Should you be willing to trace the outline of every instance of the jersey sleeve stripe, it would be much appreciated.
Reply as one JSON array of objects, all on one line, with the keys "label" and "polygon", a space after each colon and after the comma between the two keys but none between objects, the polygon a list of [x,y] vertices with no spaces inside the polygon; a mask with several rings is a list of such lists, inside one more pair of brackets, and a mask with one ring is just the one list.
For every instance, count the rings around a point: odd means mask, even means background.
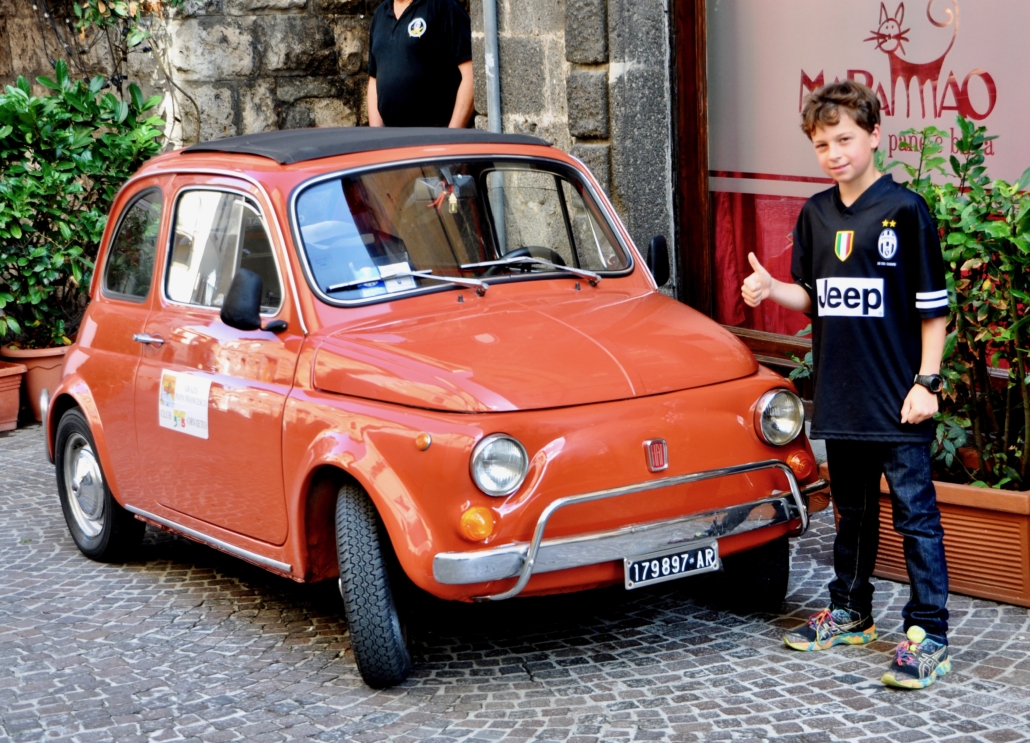
[{"label": "jersey sleeve stripe", "polygon": [[946,289],[942,290],[929,292],[918,292],[915,294],[916,300],[934,300],[947,297],[948,293]]},{"label": "jersey sleeve stripe", "polygon": [[942,299],[929,301],[915,301],[915,307],[922,310],[939,308],[948,306],[948,300],[946,297]]}]

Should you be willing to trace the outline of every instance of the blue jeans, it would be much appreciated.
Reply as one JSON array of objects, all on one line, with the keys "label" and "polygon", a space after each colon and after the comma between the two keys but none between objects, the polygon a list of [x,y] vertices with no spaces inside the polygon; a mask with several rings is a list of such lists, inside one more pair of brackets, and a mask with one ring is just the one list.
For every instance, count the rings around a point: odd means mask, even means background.
[{"label": "blue jeans", "polygon": [[873,571],[879,542],[879,487],[881,473],[885,474],[891,493],[894,529],[901,535],[911,588],[910,598],[903,611],[905,629],[917,624],[933,639],[946,643],[948,614],[946,603],[948,595],[948,575],[943,543],[943,531],[931,476],[929,444],[905,444],[835,440],[826,441],[832,496],[840,518],[834,545],[835,578],[829,585],[832,606],[856,611],[863,617],[871,615],[873,589],[870,579]]}]

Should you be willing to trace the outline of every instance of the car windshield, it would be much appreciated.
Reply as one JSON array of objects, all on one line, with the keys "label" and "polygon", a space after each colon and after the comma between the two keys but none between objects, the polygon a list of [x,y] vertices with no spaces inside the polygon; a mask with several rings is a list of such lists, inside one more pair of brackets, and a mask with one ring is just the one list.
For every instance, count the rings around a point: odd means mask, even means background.
[{"label": "car windshield", "polygon": [[335,301],[363,301],[446,284],[452,278],[455,284],[485,287],[485,282],[540,276],[587,278],[594,284],[604,273],[624,271],[631,264],[625,250],[614,236],[589,190],[574,170],[557,163],[486,160],[438,162],[381,169],[321,181],[301,191],[296,201],[296,219],[310,273],[322,296]]}]

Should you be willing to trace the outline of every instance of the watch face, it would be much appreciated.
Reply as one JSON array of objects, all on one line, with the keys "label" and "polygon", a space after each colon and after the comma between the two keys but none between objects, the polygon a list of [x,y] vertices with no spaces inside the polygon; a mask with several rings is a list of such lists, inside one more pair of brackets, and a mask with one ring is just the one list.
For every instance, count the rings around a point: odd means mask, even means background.
[{"label": "watch face", "polygon": [[938,393],[942,390],[943,386],[943,380],[941,376],[937,375],[931,375],[929,378],[929,387],[930,391],[934,393]]}]

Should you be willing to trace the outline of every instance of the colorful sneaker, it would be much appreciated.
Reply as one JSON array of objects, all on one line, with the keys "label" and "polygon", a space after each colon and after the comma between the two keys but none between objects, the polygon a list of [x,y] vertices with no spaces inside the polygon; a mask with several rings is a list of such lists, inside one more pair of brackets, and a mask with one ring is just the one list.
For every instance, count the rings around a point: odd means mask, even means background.
[{"label": "colorful sneaker", "polygon": [[860,645],[869,643],[877,639],[875,625],[871,616],[862,618],[855,612],[845,609],[825,609],[810,617],[805,626],[784,635],[785,644],[794,649],[804,651],[824,650],[838,644]]},{"label": "colorful sneaker", "polygon": [[913,626],[906,631],[907,640],[903,641],[897,646],[894,660],[881,680],[885,685],[907,689],[921,689],[933,684],[936,680],[951,671],[951,663],[947,644],[941,644],[926,638],[926,633],[921,627]]}]

